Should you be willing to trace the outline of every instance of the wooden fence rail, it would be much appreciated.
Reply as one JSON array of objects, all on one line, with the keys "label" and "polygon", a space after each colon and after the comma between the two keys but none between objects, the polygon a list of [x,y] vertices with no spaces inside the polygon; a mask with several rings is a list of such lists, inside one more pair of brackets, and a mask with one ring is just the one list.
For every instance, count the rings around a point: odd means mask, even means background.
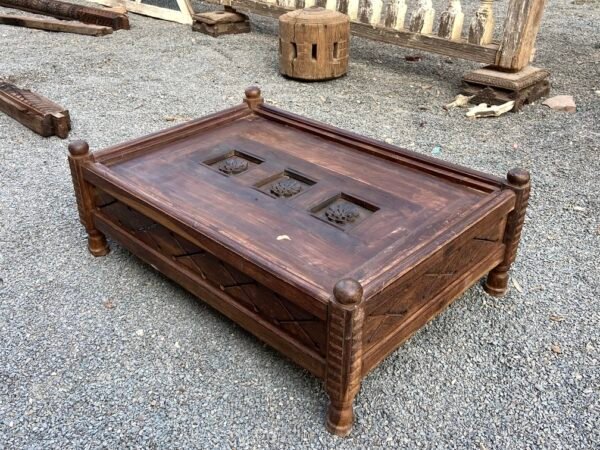
[{"label": "wooden fence rail", "polygon": [[510,0],[505,22],[498,41],[494,40],[495,17],[492,0],[481,0],[477,10],[470,19],[464,16],[461,0],[447,0],[440,11],[434,10],[433,0],[418,0],[415,8],[409,15],[407,0],[208,0],[208,2],[223,5],[238,10],[276,17],[288,11],[313,6],[319,6],[345,13],[351,18],[353,34],[402,46],[493,65],[508,71],[518,71],[529,65],[546,0]]}]

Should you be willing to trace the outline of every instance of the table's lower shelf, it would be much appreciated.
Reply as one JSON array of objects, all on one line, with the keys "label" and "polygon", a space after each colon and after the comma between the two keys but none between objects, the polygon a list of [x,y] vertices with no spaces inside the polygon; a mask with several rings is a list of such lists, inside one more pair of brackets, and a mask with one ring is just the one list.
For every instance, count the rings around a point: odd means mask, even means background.
[{"label": "table's lower shelf", "polygon": [[98,229],[118,242],[134,254],[267,343],[318,377],[325,378],[326,322],[301,309],[289,301],[201,249],[127,206],[115,200],[100,209],[95,215],[95,222]]}]

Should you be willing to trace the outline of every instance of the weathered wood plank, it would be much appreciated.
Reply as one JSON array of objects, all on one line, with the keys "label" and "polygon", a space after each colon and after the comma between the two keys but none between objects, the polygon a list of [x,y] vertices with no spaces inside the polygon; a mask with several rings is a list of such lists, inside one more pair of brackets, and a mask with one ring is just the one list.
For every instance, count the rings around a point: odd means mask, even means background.
[{"label": "weathered wood plank", "polygon": [[456,41],[460,40],[461,37],[464,19],[464,14],[462,10],[461,0],[449,0],[447,10],[440,16],[440,23],[438,31],[438,36],[445,39]]},{"label": "weathered wood plank", "polygon": [[521,70],[529,64],[532,56],[536,39],[540,26],[545,4],[545,0],[512,0],[510,3],[504,26],[504,35],[499,50],[496,65],[503,68],[516,71]]},{"label": "weathered wood plank", "polygon": [[492,4],[493,0],[481,0],[481,4],[471,22],[469,32],[469,42],[473,44],[486,45],[492,42],[495,22]]},{"label": "weathered wood plank", "polygon": [[88,0],[93,2],[112,7],[125,7],[127,11],[128,11],[138,14],[183,24],[192,24],[193,22],[192,16],[194,12],[189,0],[176,0],[180,10],[166,8],[150,4],[147,4],[132,0]]},{"label": "weathered wood plank", "polygon": [[9,83],[0,82],[0,110],[42,136],[46,137],[56,135],[63,139],[67,137],[71,127],[69,113],[66,109],[44,97],[27,90],[19,88]]},{"label": "weathered wood plank", "polygon": [[410,31],[422,34],[428,34],[432,33],[433,27],[433,22],[435,11],[432,4],[432,0],[419,0],[418,7],[411,16],[409,27]]},{"label": "weathered wood plank", "polygon": [[111,27],[92,25],[74,21],[63,21],[26,16],[20,16],[0,14],[0,24],[30,28],[48,31],[61,32],[95,36],[101,36],[109,34],[113,31]]},{"label": "weathered wood plank", "polygon": [[109,10],[78,5],[56,0],[0,0],[0,6],[18,9],[34,13],[51,16],[59,19],[68,20],[77,20],[85,23],[104,26],[108,26],[116,30],[123,29],[129,29],[129,21],[126,15],[117,13]]}]

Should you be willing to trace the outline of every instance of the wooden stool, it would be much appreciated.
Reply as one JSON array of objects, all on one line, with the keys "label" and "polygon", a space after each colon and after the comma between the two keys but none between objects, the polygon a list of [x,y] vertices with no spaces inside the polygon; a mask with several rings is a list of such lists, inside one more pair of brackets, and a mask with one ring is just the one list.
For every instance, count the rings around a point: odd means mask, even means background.
[{"label": "wooden stool", "polygon": [[287,13],[279,17],[280,49],[280,71],[283,75],[304,80],[325,80],[343,76],[347,73],[350,28],[349,17],[344,14],[319,7],[312,7]]}]

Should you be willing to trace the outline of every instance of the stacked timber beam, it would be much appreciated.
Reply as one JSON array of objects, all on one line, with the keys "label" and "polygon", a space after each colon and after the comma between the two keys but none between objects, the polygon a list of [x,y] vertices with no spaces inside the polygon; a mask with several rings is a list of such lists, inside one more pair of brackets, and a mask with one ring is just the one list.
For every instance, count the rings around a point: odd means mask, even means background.
[{"label": "stacked timber beam", "polygon": [[37,14],[46,15],[64,20],[74,20],[89,24],[110,27],[115,30],[130,28],[127,15],[104,9],[90,7],[72,4],[56,0],[0,0],[0,6],[11,8],[19,9]]}]

